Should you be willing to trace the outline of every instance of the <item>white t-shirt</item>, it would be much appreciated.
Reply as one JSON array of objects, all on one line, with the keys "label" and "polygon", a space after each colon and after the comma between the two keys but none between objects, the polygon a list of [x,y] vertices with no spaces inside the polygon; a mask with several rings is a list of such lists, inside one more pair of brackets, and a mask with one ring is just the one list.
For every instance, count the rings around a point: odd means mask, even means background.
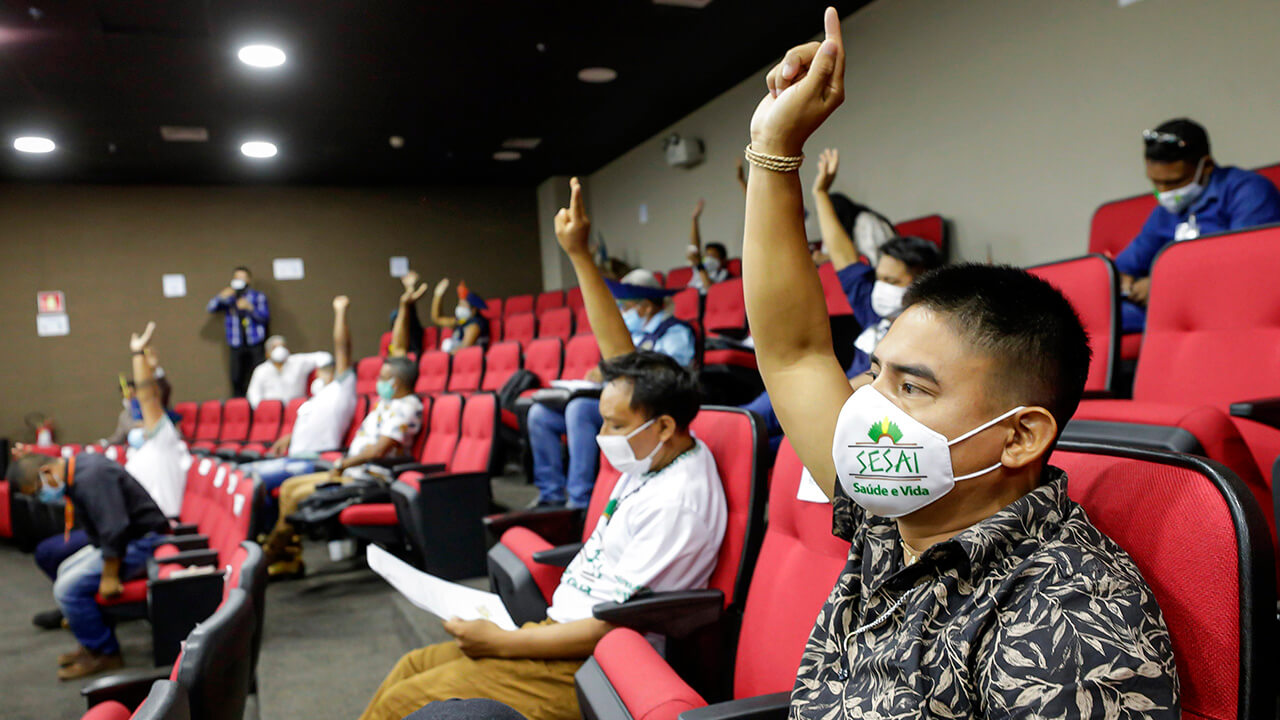
[{"label": "white t-shirt", "polygon": [[293,399],[305,396],[307,378],[312,371],[332,360],[332,355],[326,352],[291,354],[279,369],[269,360],[255,368],[245,395],[252,407],[256,408],[260,401],[274,399],[286,404]]},{"label": "white t-shirt", "polygon": [[618,501],[611,519],[602,515],[590,537],[565,570],[546,616],[558,622],[570,622],[592,617],[592,607],[602,602],[623,602],[644,587],[656,592],[704,588],[714,569],[726,526],[727,512],[722,484],[711,452],[702,441],[695,439],[696,446],[654,475],[622,475],[610,497]]},{"label": "white t-shirt", "polygon": [[166,415],[156,425],[140,447],[130,453],[125,468],[150,495],[164,515],[177,518],[181,511],[185,487],[186,475],[191,463],[191,457],[185,444],[170,419]]},{"label": "white t-shirt", "polygon": [[412,448],[415,439],[422,426],[423,408],[421,400],[415,394],[409,394],[402,397],[389,400],[380,400],[364,419],[348,451],[348,457],[356,456],[375,443],[381,437],[388,437],[396,441],[404,453],[408,453]]},{"label": "white t-shirt", "polygon": [[349,369],[334,381],[325,385],[321,391],[300,406],[291,436],[288,454],[294,457],[303,457],[340,448],[345,432],[351,421],[356,405],[356,376],[353,370]]}]

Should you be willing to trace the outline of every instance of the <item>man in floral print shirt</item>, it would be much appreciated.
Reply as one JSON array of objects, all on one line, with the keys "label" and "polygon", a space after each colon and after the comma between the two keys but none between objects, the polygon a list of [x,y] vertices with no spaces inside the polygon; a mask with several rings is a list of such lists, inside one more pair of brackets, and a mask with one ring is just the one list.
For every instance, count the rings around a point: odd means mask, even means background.
[{"label": "man in floral print shirt", "polygon": [[1150,590],[1127,553],[1098,531],[1068,494],[1065,473],[1046,464],[1055,440],[1079,402],[1090,357],[1086,336],[1068,302],[1050,286],[1015,268],[959,264],[918,277],[904,298],[905,309],[876,348],[867,384],[853,393],[832,350],[822,291],[805,245],[799,166],[805,140],[843,100],[844,51],[836,11],[827,9],[825,41],[797,47],[768,75],[768,92],[753,115],[744,243],[744,289],[760,369],[784,430],[819,486],[834,502],[834,533],[852,542],[848,564],[819,615],[801,662],[790,709],[793,718],[1099,718],[1178,717],[1178,682],[1168,631]]}]

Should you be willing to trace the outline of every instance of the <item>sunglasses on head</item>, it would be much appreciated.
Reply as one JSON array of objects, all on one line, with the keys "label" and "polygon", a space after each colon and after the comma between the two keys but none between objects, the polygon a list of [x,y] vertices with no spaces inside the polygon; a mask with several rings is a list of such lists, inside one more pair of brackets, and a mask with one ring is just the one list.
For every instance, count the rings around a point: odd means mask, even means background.
[{"label": "sunglasses on head", "polygon": [[1159,143],[1174,145],[1181,147],[1185,147],[1187,142],[1175,134],[1166,132],[1159,132],[1149,129],[1142,131],[1144,142],[1148,145]]}]

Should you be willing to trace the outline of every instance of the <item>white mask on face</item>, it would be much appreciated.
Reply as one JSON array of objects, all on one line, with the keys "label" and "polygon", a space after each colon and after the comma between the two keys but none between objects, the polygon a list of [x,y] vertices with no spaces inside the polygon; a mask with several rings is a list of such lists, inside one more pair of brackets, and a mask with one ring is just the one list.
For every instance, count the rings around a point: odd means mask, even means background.
[{"label": "white mask on face", "polygon": [[1025,407],[1019,406],[951,440],[913,418],[869,384],[856,391],[841,410],[834,435],[832,454],[839,482],[847,495],[871,514],[895,519],[919,510],[949,493],[957,482],[982,476],[1002,466],[999,460],[987,468],[955,477],[949,448],[999,423]]},{"label": "white mask on face", "polygon": [[130,447],[136,449],[142,447],[145,441],[145,436],[143,428],[131,428],[127,435],[127,442]]},{"label": "white mask on face", "polygon": [[629,440],[653,424],[657,418],[648,421],[625,436],[621,435],[597,435],[597,443],[609,463],[619,472],[625,474],[641,474],[648,472],[654,458],[665,442],[660,441],[645,458],[636,458],[634,451],[630,444]]},{"label": "white mask on face", "polygon": [[244,279],[235,278],[230,281],[230,287],[234,290],[238,292],[243,290],[247,287],[247,283]]},{"label": "white mask on face", "polygon": [[703,261],[703,265],[708,274],[715,274],[721,267],[720,261],[717,258],[708,256]]},{"label": "white mask on face", "polygon": [[319,394],[326,384],[322,378],[316,377],[312,382],[310,386],[310,394],[313,396]]},{"label": "white mask on face", "polygon": [[269,357],[271,361],[278,364],[282,364],[289,358],[290,354],[289,350],[284,345],[278,345],[271,350]]},{"label": "white mask on face", "polygon": [[886,282],[877,280],[873,287],[870,299],[873,311],[882,318],[889,319],[895,318],[903,309],[902,304],[907,288],[893,285]]},{"label": "white mask on face", "polygon": [[1193,203],[1202,193],[1205,188],[1200,181],[1205,162],[1208,156],[1204,156],[1198,164],[1192,180],[1189,184],[1172,190],[1161,192],[1156,192],[1155,195],[1160,205],[1169,212],[1175,215],[1179,214]]},{"label": "white mask on face", "polygon": [[471,307],[458,305],[455,310],[455,318],[460,322],[467,322],[472,316],[473,312]]}]

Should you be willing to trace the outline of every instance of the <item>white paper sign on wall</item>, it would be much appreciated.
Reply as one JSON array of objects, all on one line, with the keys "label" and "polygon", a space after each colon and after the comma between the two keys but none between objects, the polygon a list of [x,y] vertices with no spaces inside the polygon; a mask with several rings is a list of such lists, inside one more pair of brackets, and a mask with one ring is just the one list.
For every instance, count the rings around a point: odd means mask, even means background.
[{"label": "white paper sign on wall", "polygon": [[162,274],[162,281],[163,297],[170,298],[185,297],[187,293],[186,286],[185,275],[180,273],[174,274]]},{"label": "white paper sign on wall", "polygon": [[409,259],[405,256],[392,256],[390,259],[390,276],[398,278],[405,276],[409,271]]},{"label": "white paper sign on wall", "polygon": [[649,217],[648,209],[647,204],[641,204],[639,207],[639,224],[647,224]]},{"label": "white paper sign on wall", "polygon": [[300,258],[277,258],[273,260],[273,271],[274,279],[279,280],[300,280],[305,278],[304,261]]},{"label": "white paper sign on wall", "polygon": [[65,313],[43,313],[37,315],[37,332],[39,337],[45,337],[64,336],[69,335],[69,316]]}]

